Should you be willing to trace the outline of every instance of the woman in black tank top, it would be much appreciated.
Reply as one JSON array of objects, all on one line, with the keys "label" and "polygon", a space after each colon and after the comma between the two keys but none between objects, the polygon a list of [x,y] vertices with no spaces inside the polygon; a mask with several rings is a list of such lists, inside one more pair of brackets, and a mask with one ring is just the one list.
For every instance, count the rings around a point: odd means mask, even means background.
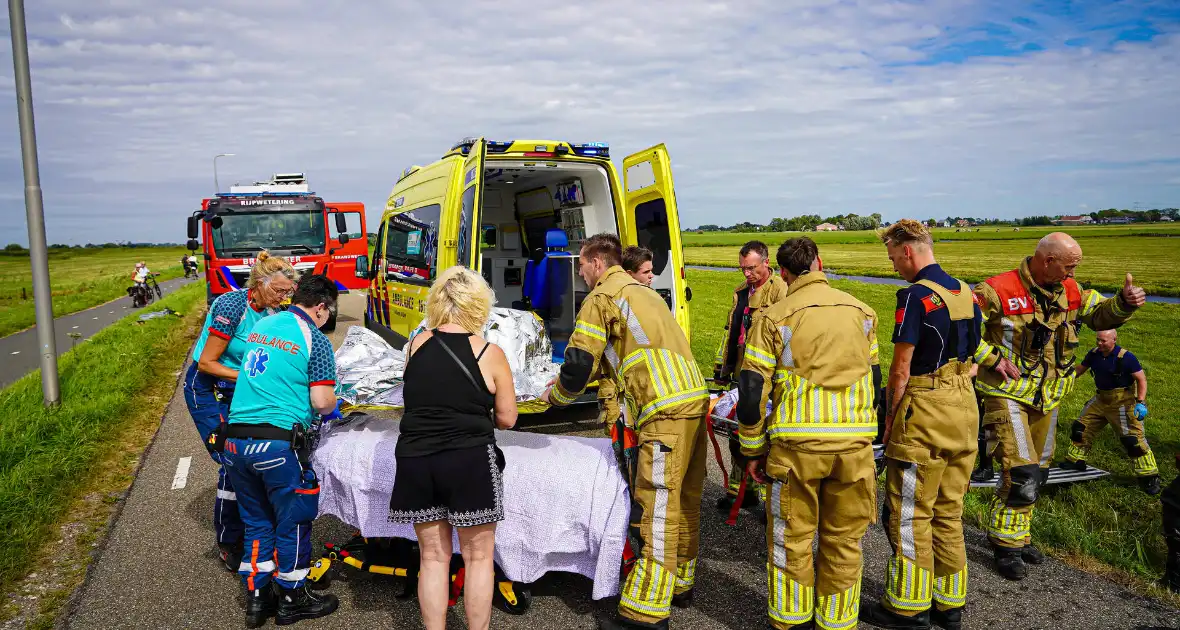
[{"label": "woman in black tank top", "polygon": [[502,478],[503,456],[495,445],[494,429],[514,427],[517,413],[511,371],[502,349],[478,336],[486,322],[495,297],[481,275],[459,266],[445,270],[436,280],[427,299],[427,322],[430,329],[415,336],[408,345],[404,385],[405,410],[396,447],[396,470],[389,517],[393,522],[414,524],[420,547],[419,600],[426,630],[444,630],[450,582],[452,528],[457,528],[465,567],[465,610],[469,628],[489,628],[494,578],[494,524],[504,518]]}]

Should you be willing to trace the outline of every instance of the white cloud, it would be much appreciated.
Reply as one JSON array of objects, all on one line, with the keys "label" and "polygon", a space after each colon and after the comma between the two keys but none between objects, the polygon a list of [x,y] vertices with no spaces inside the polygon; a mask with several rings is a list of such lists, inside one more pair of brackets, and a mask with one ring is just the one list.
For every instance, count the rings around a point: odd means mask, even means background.
[{"label": "white cloud", "polygon": [[[910,65],[981,23],[997,17],[989,6],[941,0],[926,3],[828,0],[646,3],[609,1],[548,6],[529,1],[436,3],[185,0],[168,3],[122,0],[101,6],[76,0],[52,0],[30,7],[31,56],[50,241],[128,238],[180,240],[182,219],[211,189],[211,156],[224,151],[238,155],[218,162],[222,182],[254,179],[276,171],[306,170],[321,195],[365,201],[375,221],[393,182],[406,165],[432,162],[462,135],[610,141],[616,157],[664,141],[679,168],[678,197],[686,226],[712,221],[741,207],[739,221],[818,211],[880,211],[885,217],[1057,213],[1085,204],[1101,207],[1126,205],[1143,193],[1176,206],[1180,127],[1173,105],[1180,100],[1180,34],[1164,34],[1149,42],[1083,49],[1055,45],[1081,28],[1050,16],[1037,16],[1047,50],[1015,57],[972,57],[961,63]],[[21,174],[15,123],[0,131],[1,178],[19,191]],[[0,231],[24,241],[23,214],[11,212],[0,217]],[[2,99],[0,115],[15,122],[12,99]]]}]

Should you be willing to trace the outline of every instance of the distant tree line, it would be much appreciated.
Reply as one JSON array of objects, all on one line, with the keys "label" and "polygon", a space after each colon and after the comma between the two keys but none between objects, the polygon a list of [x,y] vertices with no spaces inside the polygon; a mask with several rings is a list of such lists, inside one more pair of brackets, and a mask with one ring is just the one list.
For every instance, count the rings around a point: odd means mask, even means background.
[{"label": "distant tree line", "polygon": [[797,231],[813,231],[817,226],[825,223],[840,226],[849,231],[878,229],[882,224],[882,217],[878,212],[867,216],[852,214],[840,215],[822,218],[818,215],[807,215],[785,218],[774,218],[766,225],[745,221],[729,226],[722,226],[714,224],[708,224],[699,226],[696,231],[707,232],[774,232]]},{"label": "distant tree line", "polygon": [[[88,243],[84,245],[72,245],[56,243],[46,246],[50,250],[67,250],[100,249],[141,248],[166,248],[181,247],[181,244],[175,243],[104,243],[100,244]],[[4,247],[3,252],[9,254],[28,254],[28,249],[24,246],[17,243],[10,243]]]},{"label": "distant tree line", "polygon": [[[804,215],[786,218],[774,218],[767,225],[745,221],[733,225],[703,224],[694,231],[703,232],[763,232],[812,231],[819,225],[827,223],[839,226],[848,231],[876,229],[884,225],[880,213],[874,213],[867,216],[854,214],[840,215],[822,218],[818,215]],[[1050,226],[1061,216],[1038,215],[1016,219],[1004,219],[948,216],[943,219],[928,218],[925,222],[930,227],[946,226],[950,227],[969,226]],[[1088,213],[1097,224],[1116,218],[1125,218],[1132,222],[1155,222],[1168,219],[1180,221],[1180,209],[1174,208],[1143,210],[1132,210],[1112,208]]]}]

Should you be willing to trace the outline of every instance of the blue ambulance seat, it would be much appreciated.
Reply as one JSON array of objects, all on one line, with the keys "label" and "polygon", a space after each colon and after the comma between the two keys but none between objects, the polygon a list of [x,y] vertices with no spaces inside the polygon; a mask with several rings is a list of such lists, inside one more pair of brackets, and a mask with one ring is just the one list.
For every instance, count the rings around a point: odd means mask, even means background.
[{"label": "blue ambulance seat", "polygon": [[526,263],[522,289],[523,297],[527,299],[534,309],[539,311],[543,319],[551,305],[551,299],[549,293],[548,270],[548,259],[552,256],[558,254],[565,254],[569,244],[568,237],[563,230],[554,228],[546,231],[544,251],[540,252],[540,256],[533,256]]}]

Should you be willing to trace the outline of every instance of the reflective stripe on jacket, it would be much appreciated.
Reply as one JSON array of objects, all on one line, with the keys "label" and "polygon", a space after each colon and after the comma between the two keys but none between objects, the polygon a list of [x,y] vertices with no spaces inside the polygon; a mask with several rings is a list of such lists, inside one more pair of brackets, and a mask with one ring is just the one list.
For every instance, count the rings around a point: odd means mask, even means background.
[{"label": "reflective stripe on jacket", "polygon": [[[785,298],[758,314],[748,335],[739,388],[740,439],[743,455],[759,456],[767,452],[770,440],[783,440],[810,450],[836,452],[870,444],[877,432],[874,402],[873,366],[879,364],[876,314],[870,307],[845,292],[830,287],[823,272],[810,272],[794,280]],[[769,417],[762,417],[768,399],[774,402]]]},{"label": "reflective stripe on jacket", "polygon": [[[735,317],[741,317],[738,308],[741,301],[741,294],[749,289],[749,283],[744,281],[733,292],[731,308],[726,318],[724,331],[714,359],[714,377],[723,380],[734,379],[740,374],[745,346],[739,347],[740,323],[735,327]],[[778,273],[772,273],[768,279],[749,299],[747,306],[751,319],[759,312],[782,299],[787,294],[787,285]],[[737,353],[737,357],[732,357],[731,367],[731,353]]]},{"label": "reflective stripe on jacket", "polygon": [[583,390],[600,369],[616,381],[629,426],[638,428],[655,417],[698,417],[703,420],[708,408],[708,391],[703,377],[692,356],[688,341],[663,299],[653,290],[636,282],[619,266],[611,266],[586,298],[577,316],[574,330],[566,350],[558,381],[551,393],[551,402],[558,406],[570,404]]}]

